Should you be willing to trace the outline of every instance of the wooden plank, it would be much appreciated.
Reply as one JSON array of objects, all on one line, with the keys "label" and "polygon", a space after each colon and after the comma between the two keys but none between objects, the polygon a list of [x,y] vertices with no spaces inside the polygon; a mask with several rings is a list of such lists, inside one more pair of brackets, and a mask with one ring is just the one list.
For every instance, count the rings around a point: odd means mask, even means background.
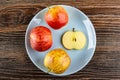
[{"label": "wooden plank", "polygon": [[[33,5],[19,5],[17,6],[12,6],[4,8],[0,10],[0,26],[5,26],[14,25],[23,24],[21,25],[25,24],[24,25],[29,23],[29,22],[33,17],[35,14],[47,6]],[[115,20],[110,17],[110,19],[119,25],[119,22],[118,22],[120,18],[120,17],[118,17],[120,13],[120,6],[116,7],[118,8],[112,7],[108,8],[110,7],[101,6],[103,7],[99,6],[95,7],[88,6],[86,7],[79,7],[79,9],[83,11],[85,14],[90,15],[94,15],[95,17],[93,18],[97,18],[96,17],[95,15],[100,15],[99,17],[103,19],[104,19],[104,14],[105,15],[113,15],[112,17],[116,18],[117,20],[117,23],[116,21],[116,20]],[[105,18],[109,18],[109,17],[105,17]],[[103,21],[102,21],[103,23],[105,22]],[[100,17],[101,16],[103,17]]]},{"label": "wooden plank", "polygon": [[[46,1],[38,0],[37,1],[33,0],[23,0],[25,1],[19,0],[1,0],[0,2],[1,6],[0,11],[0,80],[6,79],[17,80],[22,80],[20,79],[27,80],[40,80],[45,79],[45,80],[49,79],[54,80],[58,79],[60,80],[81,79],[85,80],[92,79],[92,80],[96,79],[96,80],[100,79],[104,80],[113,79],[120,79],[120,37],[119,39],[120,33],[120,0],[93,0],[87,1],[89,0],[79,0],[81,1],[76,0],[76,2],[71,1],[67,0],[58,0],[60,1],[54,0],[49,4],[48,5],[47,0]],[[97,38],[97,44],[96,51],[94,56],[90,62],[85,68],[78,72],[72,75],[63,77],[57,77],[49,75],[36,68],[33,64],[28,57],[27,52],[26,54],[25,46],[24,42],[26,29],[28,25],[28,24],[35,14],[41,10],[49,5],[56,4],[63,4],[63,3],[74,6],[83,11],[91,20],[96,30]],[[38,3],[36,4],[30,4],[32,3]],[[52,0],[48,0],[48,2],[50,1]]]}]

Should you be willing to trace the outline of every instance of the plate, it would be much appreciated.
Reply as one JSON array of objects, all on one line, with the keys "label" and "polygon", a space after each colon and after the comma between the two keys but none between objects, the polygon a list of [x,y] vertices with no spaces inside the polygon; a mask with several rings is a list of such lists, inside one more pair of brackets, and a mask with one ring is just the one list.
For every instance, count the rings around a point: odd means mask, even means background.
[{"label": "plate", "polygon": [[[60,5],[58,6],[63,6],[66,10],[69,16],[69,20],[67,25],[66,25],[62,28],[58,30],[55,30],[53,29],[45,22],[44,17],[45,13],[47,12],[48,8],[46,8],[37,13],[30,22],[27,28],[25,38],[25,44],[28,55],[33,63],[41,70],[47,73],[52,75],[59,76],[63,76],[72,74],[77,72],[86,66],[91,59],[94,53],[96,46],[96,36],[94,28],[91,22],[87,16],[81,11],[75,8],[75,7],[64,5]],[[67,52],[71,59],[71,63],[69,67],[64,73],[60,74],[55,74],[50,72],[48,73],[48,70],[45,68],[43,63],[45,55],[51,50],[55,49],[56,48],[61,48],[65,50]],[[32,49],[30,45],[29,37],[31,29],[37,26],[41,26],[39,25],[45,26],[51,30],[52,31],[53,43],[51,48],[46,51],[42,52],[38,52]],[[87,43],[84,49],[80,50],[69,50],[65,49],[61,43],[61,37],[65,31],[72,30],[74,27],[76,31],[77,30],[81,31],[85,34],[87,39]],[[50,7],[56,6],[54,5]]]}]

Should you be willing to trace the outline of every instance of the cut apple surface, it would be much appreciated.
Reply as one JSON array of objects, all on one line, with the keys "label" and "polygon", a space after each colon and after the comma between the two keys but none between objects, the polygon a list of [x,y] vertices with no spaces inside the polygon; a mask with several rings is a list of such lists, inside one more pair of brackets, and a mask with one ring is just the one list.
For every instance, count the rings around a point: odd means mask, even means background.
[{"label": "cut apple surface", "polygon": [[84,48],[84,47],[86,43],[86,38],[83,32],[78,31],[74,31],[74,28],[72,32],[72,30],[70,31],[68,31],[63,34],[62,41],[63,46],[67,49],[80,49]]}]

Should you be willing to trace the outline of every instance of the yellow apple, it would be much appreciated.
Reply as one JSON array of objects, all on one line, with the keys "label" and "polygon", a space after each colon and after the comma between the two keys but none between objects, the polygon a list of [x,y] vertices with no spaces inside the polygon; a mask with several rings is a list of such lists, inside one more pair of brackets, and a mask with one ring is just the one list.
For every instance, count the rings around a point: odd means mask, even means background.
[{"label": "yellow apple", "polygon": [[57,48],[57,49],[52,50],[49,52],[47,54],[44,59],[44,65],[48,70],[48,72],[52,72],[58,74],[60,74],[66,71],[70,65],[71,60],[70,59],[70,58],[66,52],[62,49],[61,48]]},{"label": "yellow apple", "polygon": [[86,38],[83,32],[77,31],[74,30],[74,27],[73,30],[71,30],[64,33],[62,37],[62,42],[63,46],[67,49],[80,49],[84,48],[84,47],[86,43]]}]

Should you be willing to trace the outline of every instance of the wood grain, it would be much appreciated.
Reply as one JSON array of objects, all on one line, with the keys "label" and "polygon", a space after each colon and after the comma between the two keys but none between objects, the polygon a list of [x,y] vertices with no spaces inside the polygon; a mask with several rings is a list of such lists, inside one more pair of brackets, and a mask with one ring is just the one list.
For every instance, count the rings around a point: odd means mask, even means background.
[{"label": "wood grain", "polygon": [[[55,79],[64,80],[74,80],[78,79],[89,80],[87,79],[96,80],[100,79],[105,80],[110,80],[108,79],[119,80],[120,78],[120,37],[119,39],[120,33],[120,0],[92,0],[41,0],[0,0],[0,80],[5,80],[3,79],[10,80],[43,80],[41,79],[50,80],[57,80]],[[97,45],[94,57],[92,59],[88,65],[85,68],[78,72],[74,74],[68,76],[62,77],[57,77],[49,75],[36,68],[33,64],[28,57],[27,52],[26,54],[25,46],[24,42],[26,29],[28,24],[35,14],[44,8],[54,4],[64,4],[73,6],[79,9],[85,13],[90,19],[94,25],[96,31],[97,37]]]}]

